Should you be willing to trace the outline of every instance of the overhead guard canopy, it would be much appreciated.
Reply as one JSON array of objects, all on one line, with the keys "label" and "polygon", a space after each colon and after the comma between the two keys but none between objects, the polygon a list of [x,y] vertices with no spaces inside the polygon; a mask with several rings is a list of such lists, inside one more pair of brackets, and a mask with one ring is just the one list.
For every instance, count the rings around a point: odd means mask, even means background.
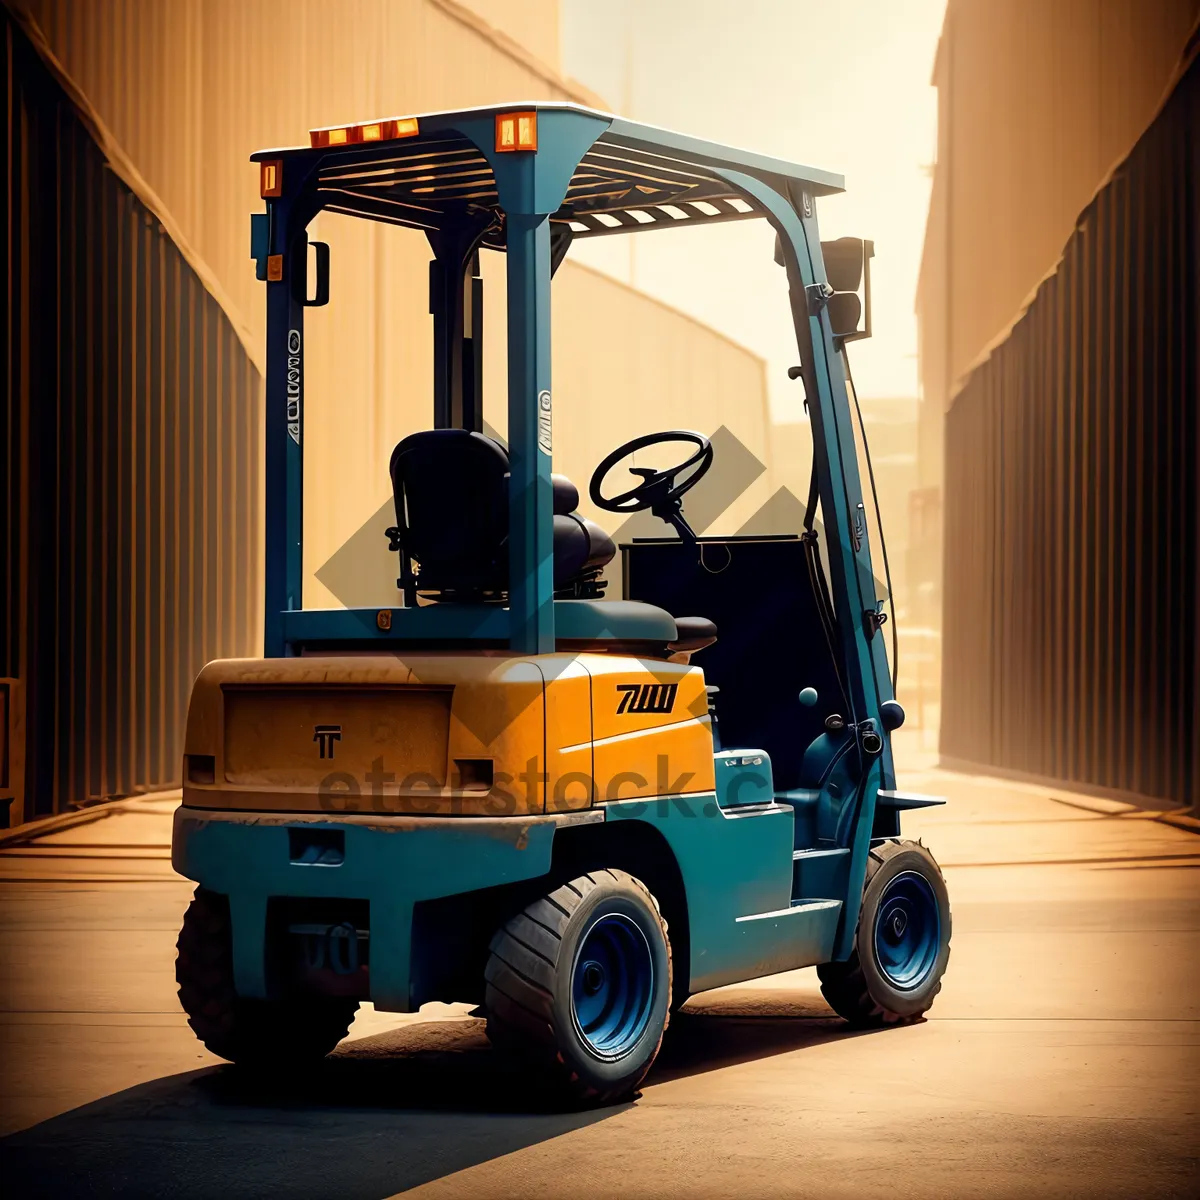
[{"label": "overhead guard canopy", "polygon": [[505,245],[503,219],[492,168],[484,154],[454,128],[460,120],[524,109],[540,112],[579,112],[605,119],[610,124],[581,159],[571,178],[564,201],[550,221],[570,230],[572,240],[638,230],[749,219],[765,215],[755,202],[733,189],[712,167],[732,168],[771,182],[799,181],[816,197],[844,190],[842,176],[667,131],[574,105],[546,103],[504,106],[417,116],[419,134],[389,141],[262,151],[252,156],[255,161],[279,160],[316,167],[316,196],[326,210],[434,232],[461,226],[464,216],[482,220],[492,215],[481,245],[502,251]]}]

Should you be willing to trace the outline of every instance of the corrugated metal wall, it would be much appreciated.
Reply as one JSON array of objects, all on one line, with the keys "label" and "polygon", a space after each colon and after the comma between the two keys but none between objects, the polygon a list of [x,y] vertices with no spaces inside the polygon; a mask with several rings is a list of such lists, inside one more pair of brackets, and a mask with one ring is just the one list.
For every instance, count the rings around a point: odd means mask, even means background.
[{"label": "corrugated metal wall", "polygon": [[947,415],[943,754],[953,759],[1183,804],[1200,802],[1200,362],[1200,64],[1194,63],[1159,116],[1080,219],[1060,265],[1002,345],[972,374]]},{"label": "corrugated metal wall", "polygon": [[183,717],[193,676],[210,657],[254,653],[261,644],[259,468],[262,418],[260,379],[229,322],[152,215],[112,173],[64,93],[5,9],[7,209],[3,242],[7,288],[4,328],[7,396],[3,472],[5,579],[0,676],[20,677],[28,737],[10,750],[23,764],[26,819],[56,812],[68,804],[173,785],[179,777]]},{"label": "corrugated metal wall", "polygon": [[1153,115],[1200,10],[1197,0],[949,0],[934,75],[939,104],[938,155],[918,300],[922,383],[926,397],[947,408],[961,379],[992,340],[1003,333],[1058,256],[1078,214],[1115,163],[1126,155]]},{"label": "corrugated metal wall", "polygon": [[[16,0],[36,21],[54,54],[229,294],[237,315],[248,325],[254,347],[263,344],[266,306],[248,254],[248,213],[262,210],[257,171],[248,156],[263,147],[306,144],[310,127],[374,116],[473,106],[518,98],[594,99],[506,38],[502,46],[487,36],[479,18],[444,0],[87,0]],[[376,224],[350,222],[361,234],[361,258],[351,267],[346,253],[336,282],[344,298],[367,294],[357,325],[368,319],[377,286],[373,264]]]},{"label": "corrugated metal wall", "polygon": [[[248,214],[263,209],[251,153],[265,146],[304,144],[310,127],[392,113],[410,113],[533,98],[607,104],[449,0],[92,0],[22,0],[58,57],[229,296],[235,323],[244,324],[252,354],[263,343],[266,301],[248,255]],[[325,565],[388,500],[388,455],[400,437],[430,424],[432,415],[432,325],[428,310],[428,245],[419,232],[323,213],[309,231],[332,246],[331,304],[306,317],[305,605],[339,606],[351,592],[326,586]],[[758,357],[649,297],[566,261],[556,277],[554,306],[555,392],[563,416],[556,434],[555,467],[581,483],[621,434],[694,424],[710,432],[723,423],[765,463],[770,423],[763,364]],[[486,254],[485,377],[488,420],[502,428],[505,390],[502,257]],[[518,33],[547,10],[547,1],[491,0],[471,7]],[[380,531],[370,575],[384,586],[395,573]],[[770,496],[772,480],[763,476],[745,498],[746,516]],[[368,591],[355,588],[354,598],[366,604]]]}]

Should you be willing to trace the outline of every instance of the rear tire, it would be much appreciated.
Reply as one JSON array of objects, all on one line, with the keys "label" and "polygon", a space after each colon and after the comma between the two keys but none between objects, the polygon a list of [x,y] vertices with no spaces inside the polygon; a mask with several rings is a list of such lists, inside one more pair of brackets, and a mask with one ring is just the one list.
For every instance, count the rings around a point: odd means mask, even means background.
[{"label": "rear tire", "polygon": [[617,869],[598,869],[570,881],[510,919],[494,935],[485,972],[488,1035],[497,1049],[519,1056],[540,1073],[551,1089],[574,1103],[594,1105],[615,1102],[632,1095],[657,1056],[668,1021],[672,979],[671,947],[657,901],[642,882]]},{"label": "rear tire", "polygon": [[328,1055],[346,1035],[359,1004],[356,1000],[314,997],[277,1001],[238,998],[233,981],[231,929],[228,898],[199,887],[186,913],[177,944],[176,974],[180,1000],[194,1033],[213,1054],[238,1064],[258,1069],[283,1069],[310,1064]]},{"label": "rear tire", "polygon": [[896,840],[871,847],[853,950],[848,960],[817,966],[823,994],[832,1009],[852,1024],[863,1029],[913,1022],[923,1016],[938,993],[950,953],[951,917],[946,883],[932,854],[919,842]]}]

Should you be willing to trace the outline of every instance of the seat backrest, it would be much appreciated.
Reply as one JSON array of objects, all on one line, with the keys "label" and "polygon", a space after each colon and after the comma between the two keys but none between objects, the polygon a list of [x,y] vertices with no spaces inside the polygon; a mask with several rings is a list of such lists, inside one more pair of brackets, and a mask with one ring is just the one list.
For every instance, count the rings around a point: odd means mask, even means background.
[{"label": "seat backrest", "polygon": [[[454,429],[417,432],[401,441],[393,452],[390,465],[397,520],[394,549],[399,549],[405,604],[415,604],[418,591],[431,599],[461,601],[504,600],[508,576],[508,453],[500,444],[480,433]],[[615,546],[606,532],[574,511],[579,503],[578,489],[564,476],[552,474],[554,579],[555,589],[573,589],[572,594],[597,595],[600,571],[615,555]]]},{"label": "seat backrest", "polygon": [[401,556],[402,586],[410,585],[410,560],[417,560],[421,569],[416,585],[421,591],[461,592],[465,593],[499,591],[505,587],[507,575],[508,454],[498,443],[480,433],[456,429],[420,431],[405,438],[395,447],[390,461]]}]

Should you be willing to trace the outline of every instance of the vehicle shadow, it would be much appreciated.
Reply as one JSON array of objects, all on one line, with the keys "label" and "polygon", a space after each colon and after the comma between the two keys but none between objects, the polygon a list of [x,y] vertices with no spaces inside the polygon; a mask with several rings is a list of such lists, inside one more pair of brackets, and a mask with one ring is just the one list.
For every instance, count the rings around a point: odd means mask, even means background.
[{"label": "vehicle shadow", "polygon": [[[490,1049],[482,1020],[460,1019],[410,1025],[344,1044],[333,1056],[298,1077],[262,1081],[226,1065],[156,1079],[66,1113],[0,1141],[0,1173],[6,1196],[21,1197],[259,1197],[266,1195],[375,1200],[608,1119],[630,1108],[629,1104],[576,1112],[549,1111],[524,1072]],[[675,1014],[659,1059],[644,1086],[647,1091],[686,1077],[846,1036],[852,1032],[827,1012],[804,1012],[778,993],[739,995],[733,1004],[714,1001]]]}]

